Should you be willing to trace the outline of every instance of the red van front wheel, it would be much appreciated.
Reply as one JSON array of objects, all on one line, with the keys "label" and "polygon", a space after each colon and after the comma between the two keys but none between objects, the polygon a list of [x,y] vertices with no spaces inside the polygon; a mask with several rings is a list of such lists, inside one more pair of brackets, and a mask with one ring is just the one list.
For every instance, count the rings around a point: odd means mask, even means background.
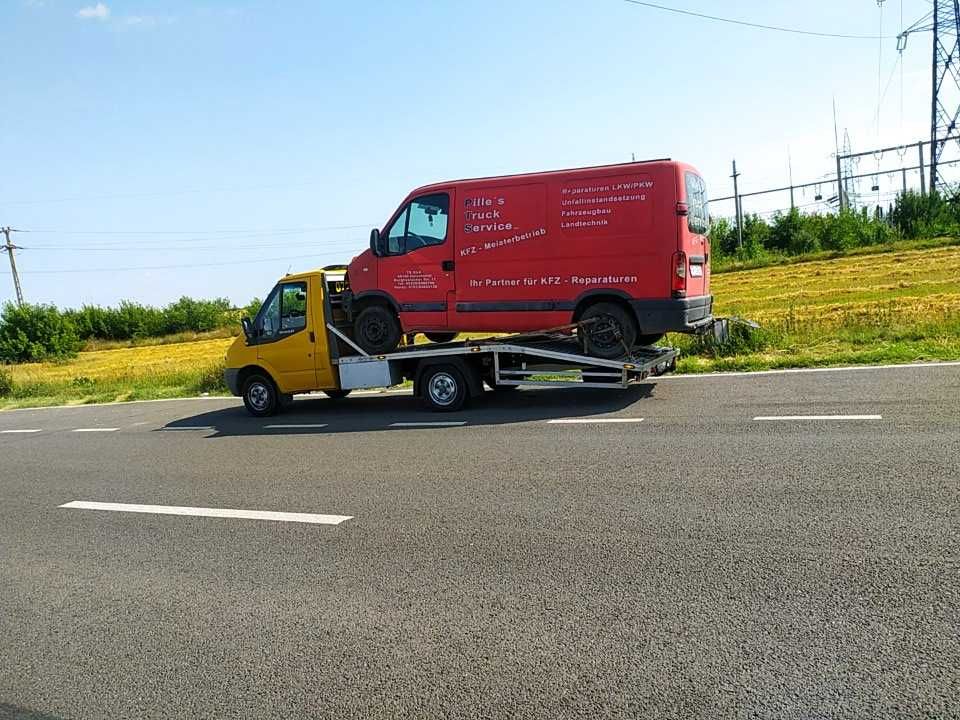
[{"label": "red van front wheel", "polygon": [[402,334],[401,326],[397,317],[391,310],[382,306],[371,306],[359,313],[354,324],[354,338],[361,348],[365,351],[372,354],[383,354],[393,352],[399,344]]},{"label": "red van front wheel", "polygon": [[581,316],[583,344],[587,353],[595,357],[606,359],[614,359],[624,357],[637,342],[637,325],[626,309],[616,303],[600,302],[587,308]]}]

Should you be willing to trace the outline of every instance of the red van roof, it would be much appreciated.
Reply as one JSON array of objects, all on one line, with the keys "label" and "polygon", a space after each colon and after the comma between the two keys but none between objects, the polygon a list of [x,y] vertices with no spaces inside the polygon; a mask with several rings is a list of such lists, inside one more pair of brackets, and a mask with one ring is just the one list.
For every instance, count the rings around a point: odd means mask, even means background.
[{"label": "red van roof", "polygon": [[435,183],[419,187],[409,193],[408,198],[436,189],[440,189],[452,185],[467,185],[477,183],[486,183],[490,181],[518,178],[535,178],[582,172],[589,172],[607,170],[621,171],[625,168],[633,166],[654,164],[661,163],[678,164],[670,158],[654,159],[604,165],[571,168],[543,171],[474,178],[467,178]]}]

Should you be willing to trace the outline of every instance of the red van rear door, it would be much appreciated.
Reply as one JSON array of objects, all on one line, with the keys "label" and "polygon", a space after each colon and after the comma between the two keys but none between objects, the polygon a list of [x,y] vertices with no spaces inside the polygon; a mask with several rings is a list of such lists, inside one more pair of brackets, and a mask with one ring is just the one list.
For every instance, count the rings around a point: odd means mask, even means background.
[{"label": "red van rear door", "polygon": [[452,191],[435,191],[412,199],[399,211],[386,231],[386,253],[378,262],[379,287],[387,291],[399,304],[401,323],[405,331],[410,331],[445,328],[447,323],[447,301],[454,288],[453,243],[453,225],[449,221],[453,195]]},{"label": "red van rear door", "polygon": [[682,184],[684,196],[681,207],[686,206],[686,215],[681,214],[678,218],[679,222],[679,244],[678,249],[686,255],[686,297],[697,297],[709,294],[709,242],[707,236],[709,229],[709,220],[706,187],[702,178],[690,169],[683,170]]}]

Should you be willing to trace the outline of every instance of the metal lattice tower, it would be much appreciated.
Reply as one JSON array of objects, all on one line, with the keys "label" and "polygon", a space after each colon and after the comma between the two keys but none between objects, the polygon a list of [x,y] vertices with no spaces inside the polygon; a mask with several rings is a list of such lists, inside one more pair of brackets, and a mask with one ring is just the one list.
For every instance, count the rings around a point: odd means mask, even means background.
[{"label": "metal lattice tower", "polygon": [[933,0],[933,45],[932,86],[930,189],[935,190],[948,185],[939,169],[939,162],[949,142],[948,138],[957,134],[957,125],[960,118],[960,0]]}]

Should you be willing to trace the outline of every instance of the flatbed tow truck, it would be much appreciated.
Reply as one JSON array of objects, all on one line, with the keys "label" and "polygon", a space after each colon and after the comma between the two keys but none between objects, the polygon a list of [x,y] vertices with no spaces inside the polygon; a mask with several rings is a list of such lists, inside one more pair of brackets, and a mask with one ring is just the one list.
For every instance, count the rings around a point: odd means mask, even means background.
[{"label": "flatbed tow truck", "polygon": [[626,348],[621,359],[601,359],[585,354],[578,334],[584,331],[583,322],[531,333],[444,343],[413,344],[411,340],[392,354],[372,355],[363,351],[351,338],[340,300],[345,285],[342,268],[329,268],[286,276],[277,283],[254,320],[243,319],[243,332],[227,350],[225,380],[232,393],[242,397],[247,410],[254,416],[269,416],[289,405],[295,394],[321,391],[333,398],[342,398],[355,389],[387,388],[412,380],[414,393],[433,411],[457,411],[484,391],[484,384],[497,391],[526,386],[623,388],[676,369],[677,350],[665,347]]}]

